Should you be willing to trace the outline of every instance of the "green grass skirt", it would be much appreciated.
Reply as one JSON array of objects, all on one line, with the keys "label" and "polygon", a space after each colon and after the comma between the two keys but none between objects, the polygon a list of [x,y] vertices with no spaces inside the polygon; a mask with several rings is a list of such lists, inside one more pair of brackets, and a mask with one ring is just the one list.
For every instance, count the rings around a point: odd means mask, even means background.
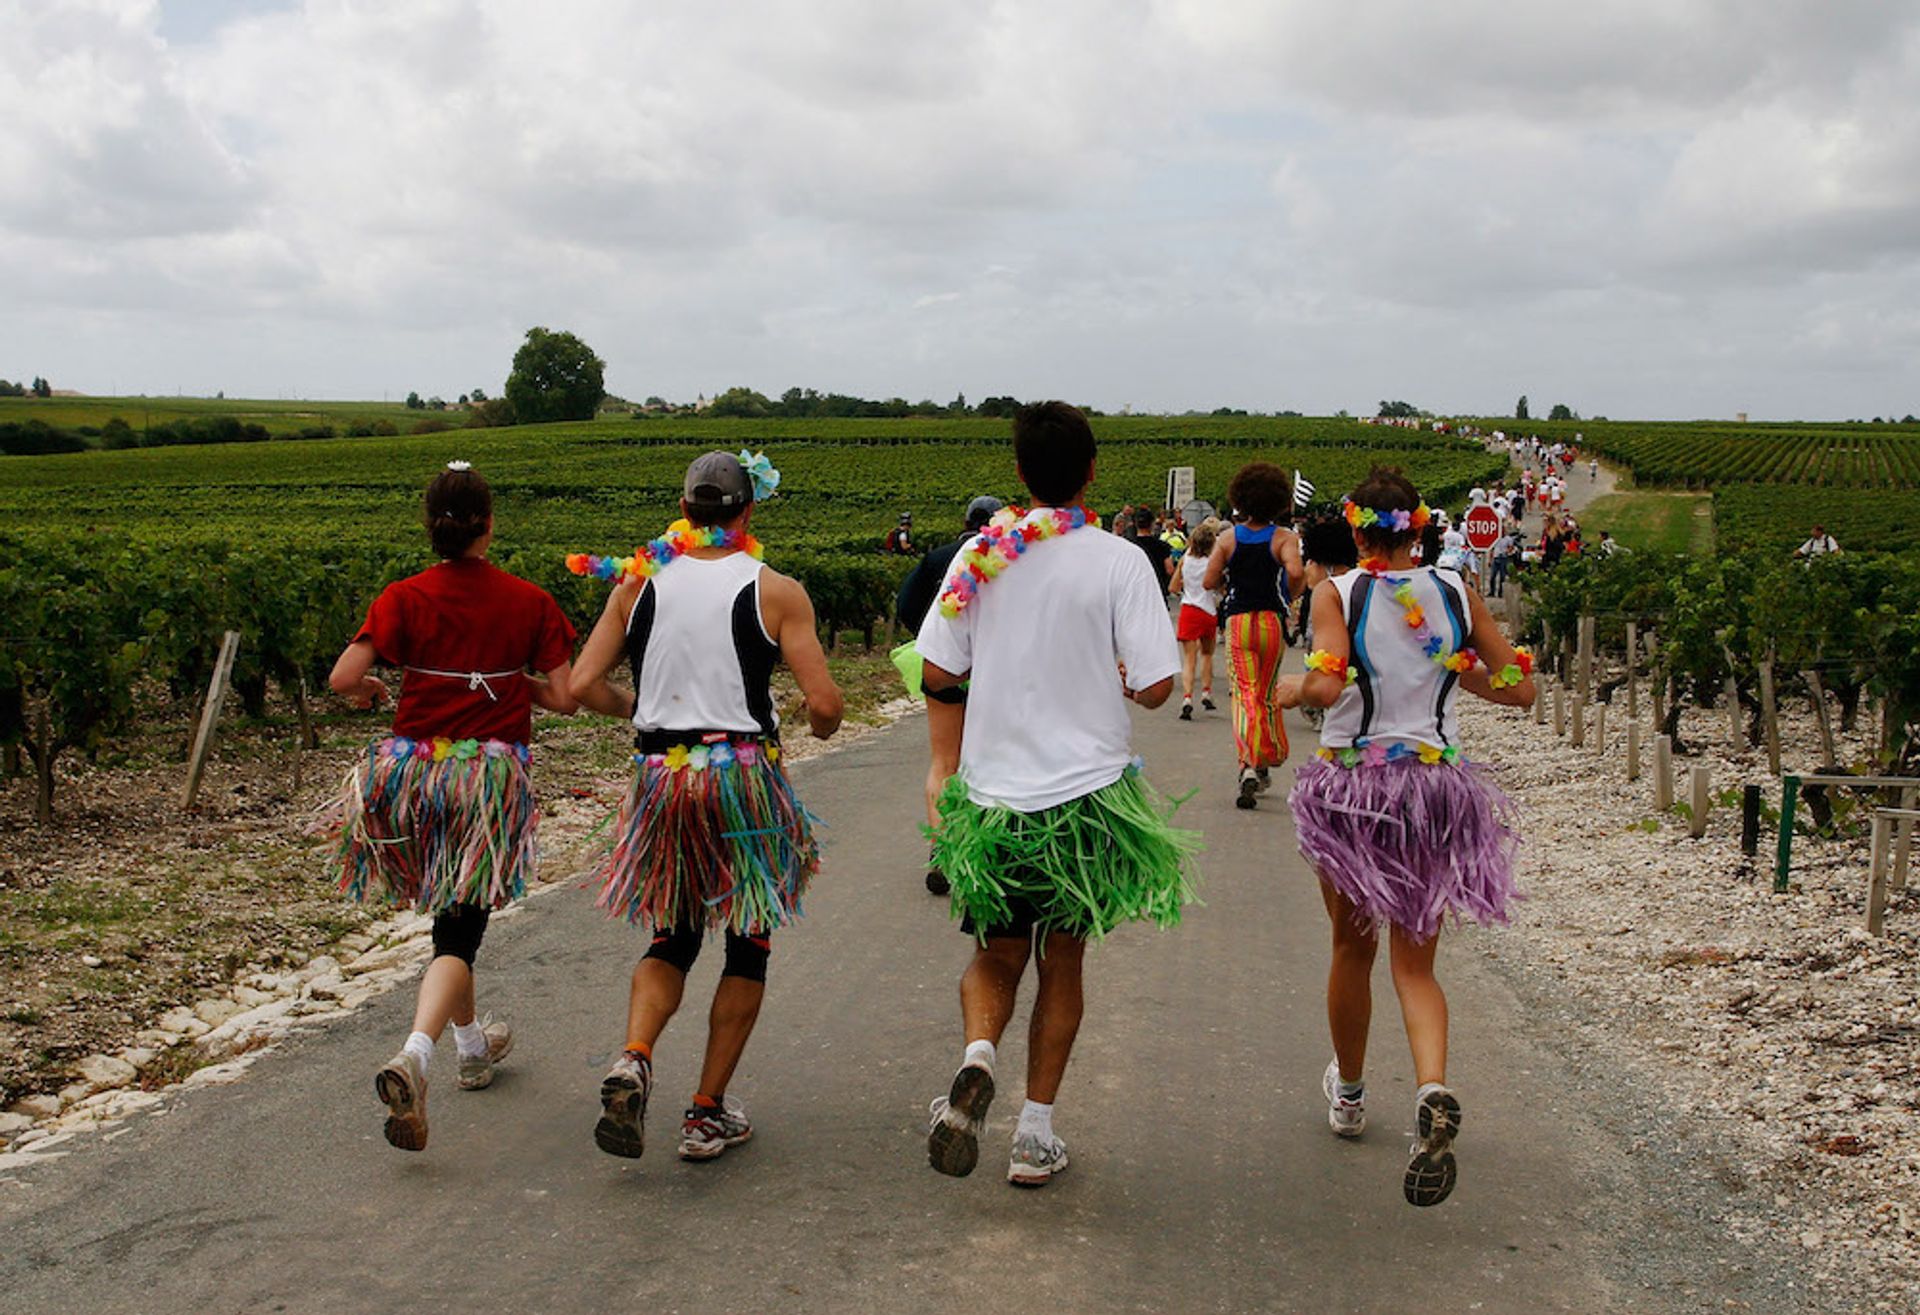
[{"label": "green grass skirt", "polygon": [[1041,911],[1044,928],[1095,940],[1129,921],[1147,921],[1164,928],[1178,925],[1183,905],[1196,901],[1193,858],[1204,845],[1200,833],[1174,828],[1169,820],[1177,805],[1158,800],[1137,770],[1130,769],[1118,781],[1088,795],[1031,814],[973,803],[960,776],[951,777],[938,802],[940,826],[925,829],[933,842],[932,863],[950,880],[952,912],[966,916],[977,931],[1009,921],[1015,900],[1029,901]]}]

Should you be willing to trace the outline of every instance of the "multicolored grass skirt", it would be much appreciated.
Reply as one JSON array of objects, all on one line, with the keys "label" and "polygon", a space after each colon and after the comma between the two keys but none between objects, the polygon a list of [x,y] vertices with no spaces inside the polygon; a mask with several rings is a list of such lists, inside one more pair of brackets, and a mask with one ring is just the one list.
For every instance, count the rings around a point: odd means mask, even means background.
[{"label": "multicolored grass skirt", "polygon": [[690,926],[764,935],[800,916],[803,894],[819,863],[813,818],[801,804],[780,762],[778,746],[751,739],[674,747],[666,753],[635,754],[636,775],[616,821],[613,848],[603,872],[599,906],[611,915],[662,930]]},{"label": "multicolored grass skirt", "polygon": [[409,906],[435,915],[459,903],[497,909],[520,897],[536,865],[539,810],[531,785],[528,747],[495,740],[419,740],[391,737],[374,742],[349,774],[331,823],[339,835],[335,857],[341,892],[358,901]]},{"label": "multicolored grass skirt", "polygon": [[932,866],[945,873],[951,884],[951,909],[980,931],[1011,920],[1013,900],[1027,900],[1042,910],[1041,927],[1097,940],[1127,921],[1149,921],[1165,929],[1179,924],[1182,906],[1196,900],[1192,859],[1204,844],[1198,833],[1174,828],[1169,820],[1176,806],[1157,801],[1137,769],[1130,768],[1118,781],[1088,795],[1031,814],[973,803],[960,776],[951,777],[938,802],[940,826],[925,829],[933,843]]},{"label": "multicolored grass skirt", "polygon": [[1513,806],[1478,765],[1456,760],[1423,761],[1419,752],[1385,761],[1362,760],[1351,765],[1318,757],[1301,765],[1289,798],[1301,851],[1328,882],[1355,906],[1357,918],[1375,929],[1387,923],[1421,942],[1432,939],[1446,919],[1465,917],[1484,924],[1505,923],[1508,903],[1515,898]]},{"label": "multicolored grass skirt", "polygon": [[1231,715],[1238,760],[1247,766],[1272,767],[1284,763],[1290,750],[1281,710],[1277,704],[1277,680],[1286,646],[1280,613],[1271,611],[1234,613],[1227,621],[1228,672],[1232,690]]}]

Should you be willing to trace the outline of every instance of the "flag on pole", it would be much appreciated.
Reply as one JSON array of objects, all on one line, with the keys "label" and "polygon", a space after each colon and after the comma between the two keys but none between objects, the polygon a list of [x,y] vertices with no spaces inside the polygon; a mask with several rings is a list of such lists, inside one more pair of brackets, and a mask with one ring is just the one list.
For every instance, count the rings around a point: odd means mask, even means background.
[{"label": "flag on pole", "polygon": [[1295,508],[1304,508],[1310,503],[1316,490],[1315,485],[1305,479],[1304,475],[1296,468],[1293,480],[1293,500]]}]

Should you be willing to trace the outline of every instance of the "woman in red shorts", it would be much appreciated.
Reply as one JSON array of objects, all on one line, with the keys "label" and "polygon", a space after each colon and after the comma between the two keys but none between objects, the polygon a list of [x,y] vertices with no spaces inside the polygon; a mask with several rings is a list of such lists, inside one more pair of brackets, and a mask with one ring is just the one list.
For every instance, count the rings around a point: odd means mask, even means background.
[{"label": "woman in red shorts", "polygon": [[1218,595],[1203,585],[1218,532],[1215,523],[1208,519],[1193,532],[1170,591],[1181,599],[1175,632],[1182,651],[1182,706],[1179,719],[1192,721],[1196,666],[1202,673],[1201,699],[1204,710],[1216,710],[1212,694],[1213,659],[1218,628]]}]

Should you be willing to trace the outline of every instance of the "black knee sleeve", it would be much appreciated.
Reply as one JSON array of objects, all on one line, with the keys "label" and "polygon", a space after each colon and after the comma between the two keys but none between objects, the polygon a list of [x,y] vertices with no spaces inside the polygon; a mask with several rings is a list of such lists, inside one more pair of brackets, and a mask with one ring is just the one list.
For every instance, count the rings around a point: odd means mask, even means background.
[{"label": "black knee sleeve", "polygon": [[698,957],[702,948],[703,932],[698,926],[682,926],[667,930],[656,929],[651,945],[644,958],[662,960],[684,973],[689,971]]},{"label": "black knee sleeve", "polygon": [[471,969],[483,938],[490,914],[488,909],[479,905],[459,904],[436,916],[432,928],[432,941],[435,957],[448,956],[459,958]]},{"label": "black knee sleeve", "polygon": [[725,957],[722,976],[737,977],[762,983],[766,982],[770,951],[770,935],[741,935],[730,930],[725,935]]}]

